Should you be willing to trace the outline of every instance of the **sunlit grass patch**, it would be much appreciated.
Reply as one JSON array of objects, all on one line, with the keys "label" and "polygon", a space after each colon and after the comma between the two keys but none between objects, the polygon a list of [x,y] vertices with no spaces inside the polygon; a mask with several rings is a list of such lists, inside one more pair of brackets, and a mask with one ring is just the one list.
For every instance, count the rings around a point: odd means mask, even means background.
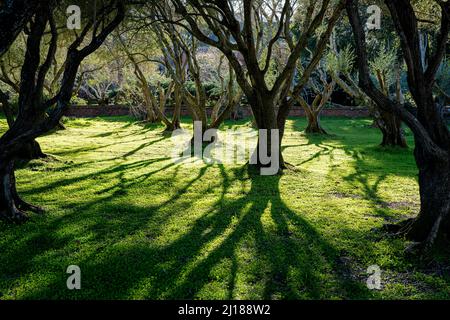
[{"label": "sunlit grass patch", "polygon": [[[48,212],[43,216],[33,215],[31,221],[21,226],[13,226],[0,222],[0,299],[175,299],[188,298],[211,299],[284,299],[449,298],[450,282],[446,254],[436,257],[432,267],[423,265],[407,257],[404,252],[407,243],[402,239],[385,238],[377,229],[384,224],[415,215],[419,206],[417,171],[412,154],[413,138],[408,134],[409,150],[386,149],[378,146],[381,139],[378,130],[370,127],[370,120],[325,118],[322,123],[331,136],[304,135],[301,131],[306,126],[303,119],[289,119],[284,144],[285,160],[296,167],[280,176],[260,176],[248,171],[244,165],[199,164],[192,166],[175,165],[170,157],[170,136],[162,134],[163,126],[137,124],[127,117],[70,120],[66,120],[67,129],[38,139],[44,151],[54,156],[52,161],[35,161],[17,171],[19,192],[29,201],[43,206]],[[366,287],[367,267],[377,263],[383,272],[383,289],[373,292]],[[66,267],[73,264],[79,265],[82,272],[82,290],[70,292],[66,287]],[[227,122],[222,129],[249,126],[247,120],[237,123]],[[184,119],[183,126],[191,129],[190,119]],[[0,119],[0,130],[6,130],[6,122]]]}]

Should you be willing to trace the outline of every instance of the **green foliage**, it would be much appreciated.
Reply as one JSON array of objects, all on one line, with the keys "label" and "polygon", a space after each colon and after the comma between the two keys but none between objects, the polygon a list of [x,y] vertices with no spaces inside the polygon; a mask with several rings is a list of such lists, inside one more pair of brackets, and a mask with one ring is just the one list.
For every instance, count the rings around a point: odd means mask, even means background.
[{"label": "green foliage", "polygon": [[356,59],[356,56],[354,51],[350,45],[348,45],[341,50],[338,54],[330,50],[326,57],[327,65],[327,69],[333,72],[339,72],[351,74],[353,69],[354,64]]},{"label": "green foliage", "polygon": [[217,98],[222,92],[221,86],[219,82],[215,81],[209,81],[203,84],[207,95],[210,98]]},{"label": "green foliage", "polygon": [[387,85],[392,85],[395,81],[395,65],[397,61],[397,53],[395,49],[391,48],[390,50],[385,44],[381,45],[377,54],[369,63],[372,74],[376,75],[378,71],[385,75],[387,81]]},{"label": "green foliage", "polygon": [[[209,100],[210,99],[215,99],[222,92],[220,83],[216,81],[207,81],[202,83],[204,89]],[[195,94],[195,83],[192,81],[187,81],[185,85],[187,89],[191,94]]]},{"label": "green foliage", "polygon": [[81,98],[77,96],[73,96],[71,99],[71,104],[74,105],[86,105],[88,102],[82,98]]}]

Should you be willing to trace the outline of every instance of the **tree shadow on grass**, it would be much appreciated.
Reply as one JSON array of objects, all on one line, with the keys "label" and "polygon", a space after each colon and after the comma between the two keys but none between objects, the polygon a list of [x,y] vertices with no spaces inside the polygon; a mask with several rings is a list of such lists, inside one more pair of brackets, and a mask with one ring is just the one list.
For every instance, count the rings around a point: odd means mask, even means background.
[{"label": "tree shadow on grass", "polygon": [[[137,297],[155,299],[189,299],[202,297],[235,299],[240,298],[271,299],[318,299],[338,296],[342,298],[366,298],[372,296],[364,284],[351,278],[346,266],[339,262],[340,253],[303,217],[289,208],[282,199],[279,187],[281,176],[265,177],[246,169],[227,170],[219,165],[221,179],[216,186],[221,189],[219,196],[209,212],[193,220],[188,229],[172,242],[158,243],[155,238],[164,230],[166,220],[155,214],[162,208],[171,205],[172,216],[181,209],[195,210],[194,203],[176,208],[184,192],[205,174],[207,167],[201,169],[196,177],[186,184],[183,190],[159,205],[142,208],[132,206],[120,209],[117,200],[102,207],[115,216],[107,223],[93,224],[90,228],[95,240],[104,243],[111,236],[111,245],[87,256],[78,262],[83,272],[83,290],[69,293],[65,288],[64,276],[42,288],[30,291],[26,298],[80,298],[103,299]],[[238,193],[229,190],[232,185],[241,183],[250,187]],[[144,239],[128,242],[126,237],[145,231]],[[157,219],[158,227],[147,228],[151,219]],[[56,231],[63,221],[54,221]],[[81,212],[93,211],[86,206]],[[201,200],[201,193],[196,199]]]},{"label": "tree shadow on grass", "polygon": [[[115,164],[104,169],[91,172],[80,176],[80,175],[73,176],[69,178],[58,180],[54,182],[45,184],[41,187],[37,187],[32,190],[21,192],[25,195],[29,194],[30,195],[42,192],[47,192],[53,189],[80,183],[85,180],[96,179],[105,175],[116,175],[113,177],[120,177],[123,182],[123,174],[130,170],[136,170],[140,168],[144,168],[152,164],[170,160],[167,156],[162,158],[158,158],[145,160],[139,160],[129,163]],[[166,169],[174,165],[171,161],[170,163],[163,167],[146,174],[147,177],[153,174]],[[83,166],[89,163],[99,163],[102,161],[93,161],[91,162],[72,165],[67,165],[70,167],[78,167]],[[138,183],[138,179],[133,182],[129,183],[128,186],[129,187]],[[113,159],[108,159],[103,162],[115,160]]]},{"label": "tree shadow on grass", "polygon": [[[198,174],[168,199],[157,204],[140,205],[123,203],[122,194],[142,183],[156,172],[161,172],[170,168],[170,164],[156,170],[138,175],[131,180],[126,178],[123,174],[167,159],[138,161],[114,166],[79,177],[70,178],[47,186],[34,192],[44,192],[57,187],[66,186],[97,176],[112,175],[118,180],[114,185],[97,191],[96,196],[82,204],[68,203],[67,208],[76,207],[71,214],[50,219],[47,227],[39,232],[26,235],[13,250],[24,251],[23,259],[38,260],[54,251],[55,262],[51,262],[61,275],[49,281],[45,287],[32,289],[25,294],[25,298],[82,298],[101,299],[137,297],[159,299],[215,298],[298,299],[306,298],[317,299],[334,297],[349,298],[366,298],[372,296],[362,282],[354,280],[348,267],[339,260],[341,254],[305,217],[289,208],[282,199],[279,183],[283,176],[264,177],[245,169],[227,170],[219,165],[220,178],[214,186],[221,189],[219,197],[208,213],[195,218],[179,237],[170,242],[158,243],[158,236],[165,231],[166,222],[178,213],[195,212],[196,202],[207,196],[201,193],[186,200],[184,196],[193,183],[200,183],[208,167],[201,168]],[[85,228],[82,234],[92,234],[92,241],[102,244],[77,261],[67,261],[59,265],[56,255],[73,249],[74,235],[62,232],[68,224]],[[83,274],[83,291],[70,293],[65,287],[65,269],[68,264],[79,264]],[[34,274],[34,266],[29,262],[19,269],[21,274]],[[236,184],[241,184],[242,190],[238,193],[229,191]],[[132,236],[144,232],[144,237],[136,241]],[[161,214],[161,209],[169,208],[170,213]],[[14,253],[6,253],[10,259],[15,259]],[[35,249],[32,254],[26,253],[31,246]]]},{"label": "tree shadow on grass", "polygon": [[[254,264],[247,276],[249,282],[261,287],[258,298],[267,299],[292,299],[305,298],[320,299],[330,295],[323,283],[323,273],[329,273],[340,293],[357,293],[360,297],[368,294],[361,284],[340,276],[348,273],[338,262],[339,254],[306,220],[286,206],[280,195],[279,185],[281,176],[263,177],[250,169],[247,179],[251,180],[251,188],[244,196],[237,199],[223,200],[216,205],[212,214],[199,219],[190,232],[176,242],[174,246],[187,242],[205,242],[204,230],[211,230],[208,234],[209,238],[217,237],[226,232],[225,238],[202,259],[187,270],[180,281],[166,293],[170,297],[192,298],[208,283],[213,269],[225,259],[232,259],[229,277],[227,299],[239,298],[239,288],[236,293],[236,275],[242,265],[237,256],[250,249]],[[225,231],[233,223],[233,217],[239,221],[228,232]],[[225,182],[227,179],[224,169],[222,171]],[[249,294],[240,288],[241,294]]]},{"label": "tree shadow on grass", "polygon": [[[43,216],[44,221],[43,226],[36,228],[33,221],[23,226],[6,225],[4,231],[8,233],[9,239],[4,240],[14,244],[14,248],[2,254],[1,260],[9,262],[0,266],[0,284],[11,279],[32,277],[40,271],[36,266],[40,266],[50,272],[58,274],[58,280],[35,291],[31,290],[26,295],[35,299],[56,298],[66,297],[69,293],[65,287],[65,269],[69,264],[73,264],[73,260],[61,263],[61,259],[65,261],[75,254],[80,249],[78,236],[83,237],[90,234],[97,250],[87,257],[94,260],[108,247],[104,244],[116,244],[126,237],[145,230],[149,220],[154,219],[160,209],[182,197],[193,184],[204,175],[208,167],[201,168],[198,175],[180,188],[172,198],[159,204],[148,204],[143,207],[133,204],[127,204],[120,198],[124,195],[117,190],[128,190],[157,172],[170,168],[172,163],[159,169],[142,175],[133,180],[121,180],[115,185],[116,190],[104,189],[101,195],[94,196],[88,201],[81,203],[75,202],[66,204],[72,211],[61,216]],[[157,223],[164,225],[166,217],[159,215]],[[109,292],[100,292],[92,298],[102,298],[102,293],[107,297]],[[175,210],[180,206],[189,207],[185,203],[173,205]],[[65,232],[73,228],[80,231],[74,234]],[[125,171],[112,171],[122,177]],[[76,183],[78,180],[68,180],[66,184]],[[126,255],[119,265],[127,263]],[[115,294],[122,294],[121,290],[113,292]],[[122,286],[123,290],[128,289]],[[2,293],[0,289],[0,298]],[[42,257],[46,258],[41,261]]]},{"label": "tree shadow on grass", "polygon": [[[346,155],[351,157],[354,167],[368,173],[380,174],[380,176],[397,175],[408,177],[417,177],[417,172],[411,148],[393,148],[380,146],[381,135],[378,129],[374,128],[370,128],[371,131],[363,125],[365,120],[353,120],[349,123],[341,123],[338,118],[328,122],[330,127],[334,129],[332,134],[328,135],[314,134],[302,134],[301,137],[306,138],[307,144],[300,144],[294,147],[300,147],[304,146],[308,148],[314,145],[319,149],[310,156],[296,165],[300,165],[317,160],[322,156],[326,156],[332,159],[334,152],[340,150],[344,151]],[[298,119],[292,122],[292,127],[298,129],[304,126],[304,119]],[[370,135],[370,139],[364,137]],[[341,126],[337,127],[338,123]]]},{"label": "tree shadow on grass", "polygon": [[[127,144],[134,143],[143,139],[138,139],[140,140],[123,141],[106,144],[96,144],[74,148],[56,151],[52,152],[53,155],[60,156],[70,156],[72,157],[77,156],[82,153],[93,152],[97,151],[101,149],[106,149],[110,147]],[[135,151],[138,151],[144,148],[160,142],[166,139],[164,136],[146,143],[141,144],[139,149]],[[128,137],[126,136],[121,136],[120,138]],[[128,152],[127,153],[123,156],[127,156]]]},{"label": "tree shadow on grass", "polygon": [[[196,204],[209,195],[201,193],[184,197],[192,186],[205,183],[204,176],[209,167],[202,167],[196,175],[164,201],[152,203],[151,194],[145,204],[125,203],[124,193],[134,189],[157,172],[164,172],[173,166],[169,163],[149,172],[141,173],[131,179],[124,174],[168,159],[162,158],[115,165],[105,169],[50,184],[33,192],[43,192],[99,176],[116,179],[115,185],[99,189],[94,197],[83,203],[67,203],[63,210],[71,208],[72,212],[53,218],[49,217],[45,227],[37,231],[29,224],[7,239],[15,246],[2,253],[4,261],[14,260],[16,266],[0,267],[7,277],[25,278],[15,281],[26,281],[27,276],[40,275],[36,267],[49,268],[56,276],[44,282],[46,286],[30,288],[22,297],[39,299],[50,298],[112,299],[143,298],[159,299],[222,298],[289,299],[356,298],[361,299],[374,297],[361,280],[354,280],[347,264],[341,262],[342,254],[302,212],[292,210],[284,201],[280,186],[283,176],[264,177],[255,172],[238,169],[232,170],[219,165],[220,179],[214,182],[214,188],[221,188],[217,199],[208,212],[199,216],[189,217],[189,213],[196,214]],[[387,161],[382,153],[369,152],[361,159],[358,145],[345,145],[345,139],[341,146],[354,159],[356,167],[366,168],[369,172]],[[363,185],[363,192],[377,201],[379,186],[384,176],[370,184],[363,170],[347,176],[348,182],[359,188]],[[82,291],[67,291],[65,268],[70,264],[79,264],[82,271]],[[158,242],[160,235],[169,231],[165,226],[178,215],[190,221],[173,241]],[[77,232],[65,233],[72,225],[83,236],[89,236],[94,245],[79,258],[77,254]],[[322,140],[316,142],[324,154],[331,155],[330,149],[341,147]],[[366,237],[356,231],[343,228],[342,233],[354,233],[351,238]],[[170,180],[178,179],[176,166],[171,174],[160,179]],[[396,167],[386,170],[394,174]],[[241,185],[240,191],[236,193],[236,185]]]},{"label": "tree shadow on grass", "polygon": [[[362,150],[345,147],[344,150],[346,154],[352,157],[353,172],[343,177],[344,181],[355,189],[362,190],[364,199],[371,201],[373,205],[386,208],[391,205],[382,199],[379,193],[381,184],[390,176],[396,176],[417,179],[417,171],[411,169],[413,164],[407,163],[413,159],[406,160],[408,155],[404,150],[388,148],[378,146]],[[395,162],[399,162],[399,157],[403,158],[403,163],[399,163],[395,166]],[[383,210],[376,211],[384,216]],[[405,164],[406,170],[400,167]],[[408,204],[405,200],[404,204]]]}]

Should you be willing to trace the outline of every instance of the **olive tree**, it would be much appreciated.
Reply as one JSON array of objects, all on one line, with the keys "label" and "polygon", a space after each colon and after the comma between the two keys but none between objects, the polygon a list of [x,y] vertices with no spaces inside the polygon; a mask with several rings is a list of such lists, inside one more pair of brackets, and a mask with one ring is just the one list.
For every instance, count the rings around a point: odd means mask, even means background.
[{"label": "olive tree", "polygon": [[445,55],[450,27],[450,1],[435,1],[440,9],[439,32],[433,44],[433,49],[426,65],[424,65],[420,48],[420,41],[419,22],[412,3],[408,0],[385,0],[401,44],[403,57],[407,66],[408,86],[417,109],[414,115],[406,105],[390,98],[377,88],[371,79],[366,46],[366,37],[358,9],[359,0],[350,0],[347,5],[347,10],[352,27],[356,47],[357,61],[359,73],[359,84],[370,98],[375,102],[380,109],[395,113],[412,130],[415,140],[415,148],[414,153],[419,172],[419,182],[421,206],[419,216],[395,226],[398,232],[421,244],[423,248],[428,249],[432,247],[438,237],[450,233],[450,132],[443,116],[442,111],[433,94],[433,88],[439,67]]},{"label": "olive tree", "polygon": [[[118,0],[112,0],[104,3],[98,12],[95,18],[89,18],[81,32],[77,33],[73,41],[68,48],[63,75],[58,91],[53,97],[45,98],[43,94],[45,80],[57,50],[58,30],[55,9],[51,2],[40,1],[34,16],[29,25],[24,62],[22,67],[17,117],[11,127],[0,139],[0,216],[14,222],[21,222],[27,219],[26,211],[42,212],[41,209],[22,200],[16,189],[15,170],[15,163],[19,160],[29,160],[35,157],[33,146],[36,138],[52,130],[58,123],[69,106],[79,67],[83,60],[98,49],[109,35],[121,22],[125,16],[125,2]],[[41,48],[48,32],[49,44],[43,57]]]},{"label": "olive tree", "polygon": [[[158,2],[153,4],[158,10],[158,19],[164,22],[181,26],[203,43],[217,48],[225,55],[236,74],[236,78],[250,105],[259,129],[279,130],[282,139],[286,119],[292,106],[287,97],[291,88],[297,62],[311,41],[316,41],[315,49],[310,64],[306,68],[295,94],[299,94],[316,65],[320,60],[334,25],[338,20],[345,3],[344,0],[338,2],[329,0],[315,1],[292,1],[288,0],[278,1],[251,0],[247,1],[227,0],[171,0],[169,7]],[[286,44],[289,50],[287,61],[275,79],[269,83],[267,79],[275,47],[281,44]],[[272,144],[277,144],[280,162],[279,169],[285,167],[281,152],[281,139],[274,141],[270,138],[265,140],[266,150],[272,150]],[[302,20],[297,22],[301,27],[298,35],[293,34],[294,15],[300,11]],[[256,151],[256,162],[261,166],[263,162]],[[320,27],[324,32],[318,32]]]}]

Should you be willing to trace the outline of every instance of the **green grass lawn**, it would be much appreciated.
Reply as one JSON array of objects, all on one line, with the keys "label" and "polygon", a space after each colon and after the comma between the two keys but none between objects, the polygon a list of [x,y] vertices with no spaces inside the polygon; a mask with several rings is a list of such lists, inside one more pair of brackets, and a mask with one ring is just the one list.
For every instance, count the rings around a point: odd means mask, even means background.
[{"label": "green grass lawn", "polygon": [[[307,125],[303,119],[290,120],[284,143],[285,160],[297,167],[280,176],[261,176],[249,173],[245,166],[198,164],[190,167],[174,164],[170,158],[171,139],[162,133],[163,126],[140,126],[127,117],[117,118],[67,120],[67,129],[39,139],[44,151],[56,157],[60,161],[35,161],[17,172],[19,193],[28,201],[43,206],[47,212],[44,216],[32,215],[31,221],[21,226],[0,223],[0,299],[324,299],[450,299],[449,255],[444,253],[425,263],[409,257],[404,251],[408,243],[402,239],[387,238],[375,228],[416,214],[419,206],[417,174],[411,147],[407,150],[384,149],[378,146],[381,138],[377,129],[370,128],[370,120],[325,118],[322,124],[332,135],[327,137],[307,136],[300,131]],[[70,265],[79,265],[82,273],[82,290],[69,291],[66,287],[66,268]],[[366,284],[368,266],[376,264],[382,269],[382,290],[368,290]],[[246,122],[230,123],[225,126],[248,126]],[[6,122],[0,119],[0,133],[6,129]],[[412,136],[408,134],[409,145],[413,145]],[[188,118],[183,125],[189,126]]]}]

